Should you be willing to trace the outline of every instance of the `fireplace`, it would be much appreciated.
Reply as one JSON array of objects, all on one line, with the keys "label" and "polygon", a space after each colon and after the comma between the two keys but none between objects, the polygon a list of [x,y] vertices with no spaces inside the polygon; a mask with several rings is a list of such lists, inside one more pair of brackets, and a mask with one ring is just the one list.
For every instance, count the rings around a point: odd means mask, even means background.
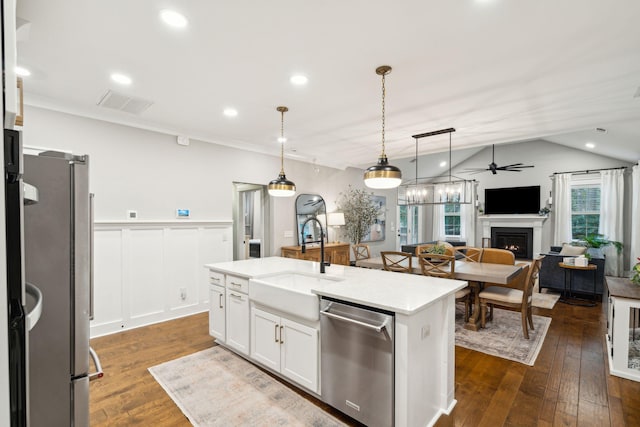
[{"label": "fireplace", "polygon": [[491,246],[494,248],[506,249],[512,251],[517,259],[533,259],[533,228],[517,227],[491,227]]}]

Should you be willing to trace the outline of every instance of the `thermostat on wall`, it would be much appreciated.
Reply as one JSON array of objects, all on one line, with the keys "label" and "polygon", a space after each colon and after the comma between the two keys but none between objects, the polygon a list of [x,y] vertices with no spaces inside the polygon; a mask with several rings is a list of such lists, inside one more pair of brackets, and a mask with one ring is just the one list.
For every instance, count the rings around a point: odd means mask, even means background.
[{"label": "thermostat on wall", "polygon": [[176,218],[182,219],[186,218],[190,218],[190,210],[188,209],[176,209]]}]

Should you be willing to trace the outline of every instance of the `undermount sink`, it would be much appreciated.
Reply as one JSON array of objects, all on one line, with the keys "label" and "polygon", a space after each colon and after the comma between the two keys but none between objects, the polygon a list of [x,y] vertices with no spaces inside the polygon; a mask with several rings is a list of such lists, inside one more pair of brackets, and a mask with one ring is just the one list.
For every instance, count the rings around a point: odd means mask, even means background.
[{"label": "undermount sink", "polygon": [[341,280],[330,276],[310,275],[288,272],[251,280],[249,282],[249,297],[253,301],[305,319],[315,321],[319,319],[319,299],[317,295],[311,293],[312,289]]}]

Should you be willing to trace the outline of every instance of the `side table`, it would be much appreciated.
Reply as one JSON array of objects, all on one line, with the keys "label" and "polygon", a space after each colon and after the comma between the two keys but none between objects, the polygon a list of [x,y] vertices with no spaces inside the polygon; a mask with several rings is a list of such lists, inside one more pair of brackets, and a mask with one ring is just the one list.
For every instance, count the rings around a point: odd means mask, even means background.
[{"label": "side table", "polygon": [[[563,262],[559,262],[559,266],[564,269],[565,274],[564,287],[564,293],[560,301],[568,304],[591,307],[596,305],[596,300],[597,296],[596,291],[596,274],[597,266],[594,264],[589,264],[586,266],[578,266],[570,264],[566,264]],[[576,298],[572,298],[571,291],[572,293],[572,286],[573,272],[577,270],[588,270],[593,271],[593,301],[582,300],[582,301]],[[567,291],[567,281],[568,283],[568,294]]]}]

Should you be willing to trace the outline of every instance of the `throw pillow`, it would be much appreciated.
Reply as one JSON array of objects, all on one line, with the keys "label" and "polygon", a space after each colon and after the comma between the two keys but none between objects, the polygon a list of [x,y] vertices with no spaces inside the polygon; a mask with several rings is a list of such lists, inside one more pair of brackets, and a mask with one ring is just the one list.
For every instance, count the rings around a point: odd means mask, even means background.
[{"label": "throw pillow", "polygon": [[587,248],[582,246],[573,246],[566,243],[563,245],[559,255],[570,256],[576,256],[583,255],[586,251]]}]

